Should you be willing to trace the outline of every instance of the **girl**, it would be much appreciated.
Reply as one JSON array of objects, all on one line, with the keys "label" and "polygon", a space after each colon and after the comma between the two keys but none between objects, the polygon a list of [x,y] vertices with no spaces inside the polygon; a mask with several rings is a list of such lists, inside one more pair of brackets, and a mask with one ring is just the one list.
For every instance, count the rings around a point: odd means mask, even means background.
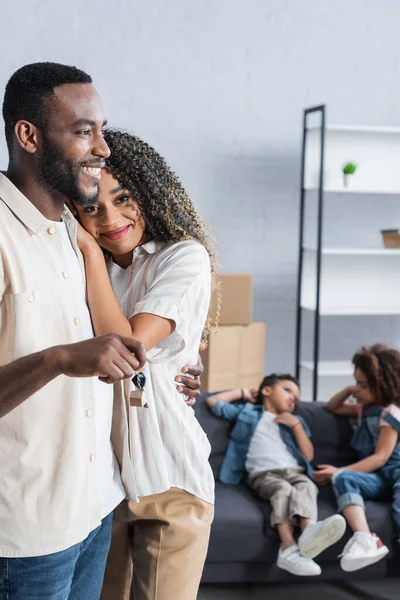
[{"label": "girl", "polygon": [[[326,409],[335,414],[358,418],[358,425],[352,440],[352,446],[359,456],[359,461],[344,468],[338,469],[329,465],[321,465],[314,474],[314,478],[317,483],[324,484],[331,481],[337,497],[338,507],[346,519],[354,534],[343,550],[341,565],[345,571],[353,571],[363,568],[380,560],[388,554],[389,550],[370,530],[366,518],[364,501],[381,499],[392,494],[393,500],[393,513],[396,532],[400,538],[400,443],[399,439],[400,425],[400,352],[380,344],[368,347],[363,347],[353,356],[355,386],[347,388],[336,394],[326,405]],[[346,402],[351,395],[356,399],[357,403]]]},{"label": "girl", "polygon": [[211,283],[214,278],[217,262],[214,239],[199,216],[178,179],[158,153],[135,136],[109,129],[104,135],[112,153],[101,176],[99,198],[94,204],[76,207],[81,225],[78,240],[85,262],[88,296],[94,329],[97,335],[112,332],[133,337],[144,344],[148,359],[144,372],[147,381],[144,390],[146,406],[130,409],[130,446],[139,503],[126,502],[117,509],[114,519],[114,530],[102,598],[116,600],[129,599],[133,566],[133,591],[135,600],[195,600],[207,550],[210,527],[213,518],[214,478],[208,461],[210,445],[192,410],[181,401],[173,377],[182,368],[178,365],[191,364],[197,356],[209,308]]}]

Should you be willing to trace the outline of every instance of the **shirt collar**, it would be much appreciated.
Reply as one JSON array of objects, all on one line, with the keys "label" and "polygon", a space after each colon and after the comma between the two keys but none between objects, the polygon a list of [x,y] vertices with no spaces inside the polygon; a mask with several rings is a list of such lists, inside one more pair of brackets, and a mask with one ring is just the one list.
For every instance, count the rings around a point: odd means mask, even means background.
[{"label": "shirt collar", "polygon": [[29,229],[34,233],[38,235],[49,226],[49,221],[7,177],[2,173],[0,173],[0,197],[3,201],[19,220]]},{"label": "shirt collar", "polygon": [[163,247],[167,242],[163,241],[151,240],[136,248],[135,249],[134,253],[138,254],[142,254],[146,253],[149,254],[153,254],[155,253]]},{"label": "shirt collar", "polygon": [[[29,229],[35,234],[39,235],[53,223],[43,215],[34,205],[4,174],[0,172],[0,197],[17,218]],[[65,205],[62,214],[62,219],[65,223],[71,238],[75,241],[76,237],[77,222],[68,208]]]}]

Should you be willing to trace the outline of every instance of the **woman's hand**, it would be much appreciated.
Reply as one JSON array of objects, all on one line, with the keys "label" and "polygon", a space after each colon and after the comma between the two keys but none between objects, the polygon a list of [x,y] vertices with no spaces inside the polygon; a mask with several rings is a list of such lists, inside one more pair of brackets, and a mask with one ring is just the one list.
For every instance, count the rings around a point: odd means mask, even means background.
[{"label": "woman's hand", "polygon": [[86,231],[81,225],[80,223],[77,223],[77,240],[78,246],[82,253],[84,253],[95,248],[100,249],[100,248],[96,241],[91,234]]},{"label": "woman's hand", "polygon": [[325,485],[329,483],[334,473],[339,469],[331,465],[317,465],[318,470],[313,472],[313,478],[316,483],[320,485]]}]

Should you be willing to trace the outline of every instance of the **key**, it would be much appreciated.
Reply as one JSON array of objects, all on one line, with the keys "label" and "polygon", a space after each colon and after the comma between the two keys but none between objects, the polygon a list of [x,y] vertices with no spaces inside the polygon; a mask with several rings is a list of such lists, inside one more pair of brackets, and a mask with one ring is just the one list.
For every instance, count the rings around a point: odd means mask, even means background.
[{"label": "key", "polygon": [[146,383],[146,376],[141,372],[134,375],[132,379],[132,383],[134,384],[137,389],[131,392],[130,397],[130,406],[135,407],[143,407],[148,408],[148,404],[145,400],[144,391],[144,387]]}]

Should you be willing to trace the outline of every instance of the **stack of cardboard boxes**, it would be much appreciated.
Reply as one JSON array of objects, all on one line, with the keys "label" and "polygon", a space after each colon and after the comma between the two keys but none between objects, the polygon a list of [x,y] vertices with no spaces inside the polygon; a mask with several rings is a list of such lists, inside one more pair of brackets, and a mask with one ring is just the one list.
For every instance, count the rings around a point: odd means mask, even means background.
[{"label": "stack of cardboard boxes", "polygon": [[211,326],[207,350],[201,354],[204,365],[204,372],[202,378],[202,389],[209,392],[214,392],[232,388],[257,387],[262,379],[264,374],[265,323],[252,323],[252,279],[250,274],[222,274],[218,276],[220,282],[222,299],[218,326],[215,325],[217,314],[217,293],[213,295],[210,312]]}]

